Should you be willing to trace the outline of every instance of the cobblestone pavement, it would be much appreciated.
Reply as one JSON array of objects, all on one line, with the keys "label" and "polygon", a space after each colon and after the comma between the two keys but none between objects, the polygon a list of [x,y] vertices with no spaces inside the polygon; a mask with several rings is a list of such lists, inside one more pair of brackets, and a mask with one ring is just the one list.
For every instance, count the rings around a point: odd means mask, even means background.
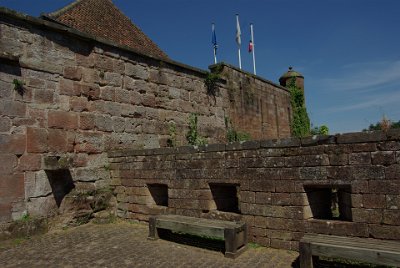
[{"label": "cobblestone pavement", "polygon": [[111,224],[101,225],[89,224],[82,226],[54,232],[22,241],[18,240],[8,241],[8,243],[0,242],[0,267],[125,267],[205,267],[209,268],[216,267],[292,267],[292,263],[298,256],[297,252],[264,248],[250,248],[234,260],[226,258],[220,252],[193,247],[159,239],[155,241],[147,240],[148,229],[146,225],[122,222]]}]

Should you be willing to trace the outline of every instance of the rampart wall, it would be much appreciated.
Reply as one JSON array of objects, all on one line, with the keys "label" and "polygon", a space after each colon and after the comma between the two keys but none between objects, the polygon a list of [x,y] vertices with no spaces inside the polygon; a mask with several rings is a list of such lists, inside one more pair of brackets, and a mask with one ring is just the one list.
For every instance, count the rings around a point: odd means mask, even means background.
[{"label": "rampart wall", "polygon": [[157,59],[57,24],[23,15],[1,8],[0,13],[0,162],[0,222],[18,219],[25,213],[34,216],[46,216],[59,213],[62,197],[72,188],[87,192],[111,186],[106,151],[127,148],[154,148],[167,146],[169,139],[174,138],[177,145],[185,145],[190,113],[197,113],[199,134],[207,138],[209,143],[226,142],[225,118],[230,119],[236,130],[246,132],[256,139],[286,137],[290,136],[290,103],[288,91],[283,87],[224,64],[212,67],[220,74],[215,92],[209,92],[204,82],[208,72],[169,60]]},{"label": "rampart wall", "polygon": [[240,220],[248,222],[251,241],[276,248],[297,250],[299,240],[305,232],[345,236],[366,237],[400,240],[400,130],[386,132],[351,133],[333,136],[317,136],[301,139],[296,138],[275,140],[251,141],[242,143],[216,144],[198,148],[192,147],[165,148],[149,150],[131,150],[109,152],[112,180],[118,202],[118,215],[123,218],[147,221],[150,214],[169,213],[198,217]]}]

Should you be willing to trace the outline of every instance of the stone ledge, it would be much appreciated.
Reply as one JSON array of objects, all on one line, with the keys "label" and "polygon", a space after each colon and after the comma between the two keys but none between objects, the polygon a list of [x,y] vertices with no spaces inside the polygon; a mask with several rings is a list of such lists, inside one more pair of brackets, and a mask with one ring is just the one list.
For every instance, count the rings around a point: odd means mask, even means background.
[{"label": "stone ledge", "polygon": [[388,139],[383,131],[373,131],[371,132],[360,132],[350,133],[340,134],[336,136],[337,138],[337,144],[356,143],[375,142],[384,141]]},{"label": "stone ledge", "polygon": [[202,146],[191,146],[191,145],[172,148],[137,149],[113,151],[108,152],[108,157],[112,158],[130,156],[166,155],[169,154],[192,154],[202,152],[214,152],[229,151],[250,150],[254,150],[262,148],[281,148],[308,147],[322,145],[349,144],[388,141],[396,141],[400,140],[400,129],[393,129],[386,132],[381,131],[349,133],[333,135],[317,135],[301,138],[288,138],[268,140],[254,140],[242,142],[225,143],[210,144]]}]

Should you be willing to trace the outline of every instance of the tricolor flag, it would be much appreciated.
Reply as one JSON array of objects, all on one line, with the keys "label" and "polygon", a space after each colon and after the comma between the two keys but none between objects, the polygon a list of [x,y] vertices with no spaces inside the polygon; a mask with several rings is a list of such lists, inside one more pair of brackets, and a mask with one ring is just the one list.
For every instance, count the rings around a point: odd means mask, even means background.
[{"label": "tricolor flag", "polygon": [[241,44],[241,31],[239,21],[239,17],[240,16],[236,15],[236,19],[237,23],[236,28],[236,41],[239,47]]},{"label": "tricolor flag", "polygon": [[252,40],[249,41],[248,51],[250,54],[253,50],[253,44]]}]

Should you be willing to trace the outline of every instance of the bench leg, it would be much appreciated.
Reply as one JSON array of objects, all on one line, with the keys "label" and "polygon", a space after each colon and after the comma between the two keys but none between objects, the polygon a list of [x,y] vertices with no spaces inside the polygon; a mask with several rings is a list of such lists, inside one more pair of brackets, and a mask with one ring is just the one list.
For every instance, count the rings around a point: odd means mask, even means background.
[{"label": "bench leg", "polygon": [[300,268],[313,268],[312,251],[311,253],[310,243],[300,242],[299,246],[300,260]]},{"label": "bench leg", "polygon": [[230,229],[226,228],[224,231],[225,247],[225,256],[231,258],[235,258],[236,256],[237,249],[236,240],[236,233],[235,229]]},{"label": "bench leg", "polygon": [[159,238],[158,233],[156,226],[156,217],[152,217],[152,215],[149,219],[149,234],[148,239],[151,240],[157,240]]}]

